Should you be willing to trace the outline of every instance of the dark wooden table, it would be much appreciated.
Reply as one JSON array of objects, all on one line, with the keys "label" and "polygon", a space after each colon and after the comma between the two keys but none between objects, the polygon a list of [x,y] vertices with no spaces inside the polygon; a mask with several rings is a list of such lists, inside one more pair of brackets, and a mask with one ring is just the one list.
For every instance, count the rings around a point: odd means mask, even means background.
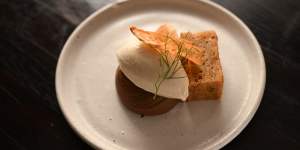
[{"label": "dark wooden table", "polygon": [[[27,150],[32,149],[54,150],[63,149],[81,150],[91,148],[77,136],[67,123],[60,110],[56,99],[54,82],[56,65],[61,49],[69,35],[80,22],[94,11],[113,0],[0,0],[0,149],[6,150],[13,149]],[[246,23],[254,33],[261,45],[265,57],[267,72],[267,79],[265,93],[261,104],[253,119],[243,132],[223,149],[251,150],[256,149],[275,149],[300,150],[300,0],[214,0],[218,3],[232,11]]]}]

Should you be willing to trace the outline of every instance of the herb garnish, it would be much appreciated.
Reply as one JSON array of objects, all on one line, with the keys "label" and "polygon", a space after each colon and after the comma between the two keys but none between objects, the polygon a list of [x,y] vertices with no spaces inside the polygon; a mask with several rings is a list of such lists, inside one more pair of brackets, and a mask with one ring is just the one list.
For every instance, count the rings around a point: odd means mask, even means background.
[{"label": "herb garnish", "polygon": [[[159,89],[163,81],[170,79],[178,79],[187,77],[185,76],[174,76],[179,70],[183,68],[182,65],[180,65],[182,58],[186,58],[188,54],[188,52],[194,47],[191,47],[188,49],[185,48],[183,40],[176,40],[171,37],[168,35],[166,35],[166,38],[164,42],[164,50],[160,51],[159,50],[160,58],[160,72],[158,73],[158,77],[154,85],[155,87],[155,93],[153,97],[153,99],[156,99],[157,95],[158,95]],[[169,50],[168,49],[168,44],[169,42],[173,42],[176,45],[177,49],[175,56],[171,55]]]}]

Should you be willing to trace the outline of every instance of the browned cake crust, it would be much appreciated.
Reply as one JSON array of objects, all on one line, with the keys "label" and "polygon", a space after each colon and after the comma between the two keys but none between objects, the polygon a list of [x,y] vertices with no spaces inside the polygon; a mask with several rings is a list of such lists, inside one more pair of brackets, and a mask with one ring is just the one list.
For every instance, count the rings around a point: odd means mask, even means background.
[{"label": "browned cake crust", "polygon": [[181,33],[180,37],[193,42],[194,45],[204,49],[203,61],[203,65],[197,65],[189,61],[184,63],[184,67],[187,73],[189,80],[189,95],[188,100],[197,100],[218,99],[221,97],[223,88],[223,74],[218,51],[218,41],[216,33],[213,31],[205,31],[207,32],[189,33],[191,32]]}]

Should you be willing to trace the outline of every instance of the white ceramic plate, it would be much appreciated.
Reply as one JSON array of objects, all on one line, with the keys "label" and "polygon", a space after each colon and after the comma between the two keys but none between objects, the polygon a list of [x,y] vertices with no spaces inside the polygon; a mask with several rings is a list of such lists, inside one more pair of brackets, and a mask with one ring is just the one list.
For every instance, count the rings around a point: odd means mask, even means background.
[{"label": "white ceramic plate", "polygon": [[[248,28],[234,15],[222,7],[209,1],[187,0],[129,0],[111,4],[97,11],[78,26],[66,43],[59,59],[56,75],[56,87],[59,103],[64,114],[70,124],[80,136],[95,148],[112,149],[151,150],[170,150],[219,149],[238,135],[251,119],[259,106],[264,89],[265,81],[265,66],[263,56],[257,41]],[[127,26],[132,25],[151,30],[163,23],[171,23],[181,31],[195,31],[214,30],[218,33],[220,58],[224,73],[224,92],[220,101],[203,101],[179,104],[167,114],[151,117],[141,117],[125,108],[118,99],[115,87],[115,72],[118,65],[115,53],[128,39],[133,38]]]}]

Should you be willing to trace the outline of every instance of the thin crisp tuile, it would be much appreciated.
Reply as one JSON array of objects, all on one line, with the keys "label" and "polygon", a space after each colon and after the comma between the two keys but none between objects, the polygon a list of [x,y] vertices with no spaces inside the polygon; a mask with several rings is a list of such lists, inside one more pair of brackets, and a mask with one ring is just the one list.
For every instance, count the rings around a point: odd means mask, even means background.
[{"label": "thin crisp tuile", "polygon": [[[149,45],[153,48],[159,52],[163,52],[164,50],[168,50],[168,51],[172,56],[176,56],[177,52],[179,46],[183,46],[181,47],[187,51],[185,51],[180,56],[184,57],[189,60],[198,65],[201,65],[203,62],[202,57],[203,59],[203,48],[195,46],[193,43],[187,40],[180,38],[178,38],[175,30],[170,31],[168,25],[162,25],[156,32],[146,31],[138,28],[134,26],[130,26],[130,29],[133,34],[142,42]],[[167,46],[169,47],[165,48],[166,44],[164,43],[168,42]],[[172,40],[165,41],[165,39],[170,39]]]}]

